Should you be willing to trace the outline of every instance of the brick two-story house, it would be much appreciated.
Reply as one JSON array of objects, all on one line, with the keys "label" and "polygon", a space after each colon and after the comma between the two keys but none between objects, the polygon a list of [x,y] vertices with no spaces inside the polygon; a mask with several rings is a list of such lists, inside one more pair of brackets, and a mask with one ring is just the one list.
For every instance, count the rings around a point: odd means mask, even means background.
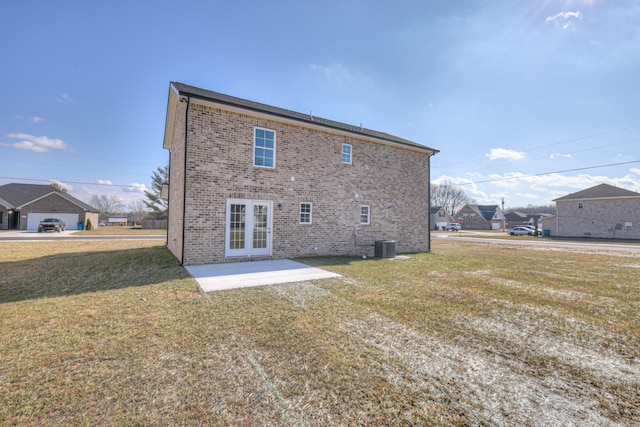
[{"label": "brick two-story house", "polygon": [[291,111],[178,83],[170,83],[164,146],[170,153],[168,248],[185,265],[317,255],[355,255],[372,254],[376,240],[394,240],[397,253],[430,251],[429,212],[430,158],[438,150],[388,134]]},{"label": "brick two-story house", "polygon": [[559,198],[554,200],[556,204],[556,215],[542,221],[543,229],[551,236],[631,239],[640,239],[640,193],[605,184],[601,184]]},{"label": "brick two-story house", "polygon": [[462,229],[498,230],[503,227],[504,216],[501,209],[498,205],[487,205],[465,204],[454,216],[458,221],[462,220]]}]

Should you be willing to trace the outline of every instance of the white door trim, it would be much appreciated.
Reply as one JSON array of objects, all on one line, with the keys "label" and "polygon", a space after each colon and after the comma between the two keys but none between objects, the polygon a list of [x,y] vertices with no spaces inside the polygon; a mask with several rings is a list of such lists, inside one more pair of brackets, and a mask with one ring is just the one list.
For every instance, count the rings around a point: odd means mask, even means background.
[{"label": "white door trim", "polygon": [[269,201],[244,199],[226,199],[226,210],[225,257],[272,256],[272,232],[273,202]]}]

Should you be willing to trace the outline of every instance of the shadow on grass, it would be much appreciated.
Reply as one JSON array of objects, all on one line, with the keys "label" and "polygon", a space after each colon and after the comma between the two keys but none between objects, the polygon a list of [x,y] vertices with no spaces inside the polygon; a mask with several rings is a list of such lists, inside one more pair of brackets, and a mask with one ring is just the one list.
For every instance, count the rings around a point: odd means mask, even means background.
[{"label": "shadow on grass", "polygon": [[35,299],[61,297],[133,287],[147,286],[170,280],[190,277],[188,273],[164,247],[153,247],[135,249],[50,255],[22,261],[0,263],[0,304]]}]

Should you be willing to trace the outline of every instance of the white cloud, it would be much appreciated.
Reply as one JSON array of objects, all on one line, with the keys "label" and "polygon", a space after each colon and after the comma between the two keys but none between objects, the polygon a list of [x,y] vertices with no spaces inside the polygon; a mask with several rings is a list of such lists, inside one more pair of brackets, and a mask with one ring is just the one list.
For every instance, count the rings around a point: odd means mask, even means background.
[{"label": "white cloud", "polygon": [[36,124],[40,123],[45,119],[41,119],[43,118],[36,116],[32,116],[34,117],[30,117],[30,119],[31,123]]},{"label": "white cloud", "polygon": [[550,156],[551,159],[562,158],[572,158],[572,155],[570,154],[564,154],[557,152],[556,153],[552,153]]},{"label": "white cloud", "polygon": [[145,184],[135,183],[131,183],[128,187],[124,187],[123,190],[125,192],[132,193],[136,193],[143,194],[146,189],[147,191],[147,188]]},{"label": "white cloud", "polygon": [[582,19],[582,15],[580,11],[574,11],[576,12],[567,11],[569,12],[564,12],[556,13],[558,14],[552,16],[548,16],[545,20],[545,22],[555,22],[563,20],[576,19]]},{"label": "white cloud", "polygon": [[489,153],[485,154],[485,157],[489,158],[490,160],[503,159],[517,160],[521,160],[526,158],[526,153],[502,148],[492,148]]},{"label": "white cloud", "polygon": [[577,11],[573,12],[569,11],[567,12],[562,12],[555,14],[557,15],[549,16],[545,19],[545,22],[550,22],[554,24],[558,28],[563,30],[567,30],[575,26],[575,21],[583,18],[581,12]]},{"label": "white cloud", "polygon": [[96,181],[97,184],[102,185],[109,185],[107,186],[113,185],[112,181],[108,180],[102,180],[100,179]]},{"label": "white cloud", "polygon": [[60,139],[54,139],[43,136],[34,136],[29,134],[19,133],[14,133],[6,135],[9,138],[19,140],[17,142],[7,143],[0,143],[0,145],[22,150],[43,153],[53,150],[58,149],[62,150],[67,148],[66,143]]},{"label": "white cloud", "polygon": [[348,68],[341,64],[333,64],[326,66],[313,64],[309,67],[313,72],[317,72],[324,76],[328,80],[340,82],[348,82],[354,79],[352,72]]},{"label": "white cloud", "polygon": [[70,103],[74,102],[74,100],[71,96],[70,94],[62,92],[59,96],[55,98],[58,102],[63,103]]},{"label": "white cloud", "polygon": [[568,176],[557,173],[552,173],[541,175],[529,175],[519,172],[485,175],[484,179],[477,177],[471,180],[461,177],[440,176],[432,181],[437,183],[445,178],[458,185],[464,190],[466,195],[480,204],[499,204],[504,197],[506,207],[550,204],[554,199],[604,183],[634,191],[640,191],[640,168],[630,168],[626,175],[615,177],[583,174]]}]

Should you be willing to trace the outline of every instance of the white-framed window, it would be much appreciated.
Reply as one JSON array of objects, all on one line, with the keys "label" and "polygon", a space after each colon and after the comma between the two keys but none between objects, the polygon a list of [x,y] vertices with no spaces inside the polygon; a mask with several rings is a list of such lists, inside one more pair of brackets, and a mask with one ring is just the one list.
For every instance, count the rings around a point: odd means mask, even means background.
[{"label": "white-framed window", "polygon": [[312,204],[307,202],[304,202],[300,203],[300,213],[299,218],[300,224],[312,224]]},{"label": "white-framed window", "polygon": [[360,224],[364,225],[369,224],[370,224],[370,207],[367,205],[362,205],[360,208]]},{"label": "white-framed window", "polygon": [[254,130],[254,166],[269,168],[275,168],[275,154],[276,138],[275,131],[263,128],[255,127]]},{"label": "white-framed window", "polygon": [[345,164],[352,164],[352,146],[349,144],[342,144],[342,163]]},{"label": "white-framed window", "polygon": [[631,230],[632,228],[632,222],[625,222],[625,230]]}]

